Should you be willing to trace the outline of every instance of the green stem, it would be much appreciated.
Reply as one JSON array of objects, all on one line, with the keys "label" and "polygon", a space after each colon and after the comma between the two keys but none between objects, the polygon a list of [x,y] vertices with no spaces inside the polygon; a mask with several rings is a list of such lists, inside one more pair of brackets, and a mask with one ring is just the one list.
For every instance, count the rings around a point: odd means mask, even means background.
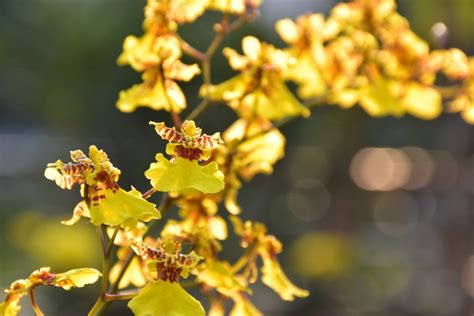
[{"label": "green stem", "polygon": [[102,315],[108,306],[109,303],[104,300],[107,294],[107,288],[109,269],[109,265],[111,252],[113,248],[114,241],[121,227],[116,227],[112,236],[107,243],[107,237],[104,226],[102,225],[97,227],[97,230],[101,244],[103,253],[102,270],[101,288],[99,297],[97,298],[96,302],[88,314],[90,316],[97,316]]}]

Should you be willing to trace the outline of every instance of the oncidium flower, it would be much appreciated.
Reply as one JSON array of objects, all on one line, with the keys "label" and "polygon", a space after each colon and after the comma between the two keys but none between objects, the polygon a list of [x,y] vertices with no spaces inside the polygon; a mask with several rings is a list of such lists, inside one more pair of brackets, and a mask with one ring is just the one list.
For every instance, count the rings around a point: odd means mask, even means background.
[{"label": "oncidium flower", "polygon": [[241,72],[241,74],[217,85],[205,85],[201,87],[200,94],[212,100],[227,102],[243,118],[262,117],[272,121],[294,116],[309,116],[310,112],[292,94],[284,82],[283,73],[294,60],[291,56],[269,44],[261,42],[253,36],[246,36],[242,41],[244,55],[241,55],[231,48],[225,48],[223,51],[233,69]]},{"label": "oncidium flower", "polygon": [[142,72],[143,83],[135,85],[126,91],[121,91],[117,103],[118,109],[124,112],[131,112],[140,106],[148,107],[157,110],[165,110],[169,112],[180,113],[186,106],[186,98],[176,81],[188,81],[201,72],[197,64],[187,65],[180,61],[182,54],[180,41],[176,33],[177,23],[192,22],[203,13],[206,5],[206,1],[166,0],[168,1],[149,0],[145,10],[145,19],[144,24],[145,34],[140,38],[131,35],[126,38],[123,45],[123,51],[118,60],[119,65],[129,65],[137,71]]},{"label": "oncidium flower", "polygon": [[[242,222],[240,218],[232,215],[231,220],[234,226],[235,233],[242,238],[241,243],[242,247],[252,249],[254,253],[258,254],[261,258],[263,262],[263,266],[261,270],[262,274],[262,282],[279,294],[283,300],[292,301],[296,297],[305,297],[309,295],[309,292],[294,285],[286,276],[281,268],[276,255],[282,251],[282,245],[274,236],[266,234],[266,227],[261,223],[253,223],[250,221]],[[248,268],[256,271],[255,265],[256,255],[248,255],[251,259],[248,264]]]},{"label": "oncidium flower", "polygon": [[[128,256],[132,250],[131,247],[131,240],[138,238],[142,238],[144,234],[147,230],[147,226],[143,223],[139,222],[136,228],[127,231],[119,230],[114,240],[114,244],[119,247],[116,253],[117,261],[111,268],[109,274],[109,280],[111,284],[116,283],[120,276],[120,280],[117,286],[118,289],[122,289],[132,285],[138,288],[142,287],[152,280],[152,276],[151,275],[146,267],[146,262],[137,256],[134,256],[127,265]],[[115,230],[111,227],[107,230],[109,237],[112,237]],[[150,237],[145,237],[146,243],[150,243]],[[122,269],[126,269],[125,270],[121,276]]]},{"label": "oncidium flower", "polygon": [[147,284],[128,304],[129,308],[133,311],[134,315],[144,316],[149,315],[205,315],[205,311],[200,303],[183,289],[178,282],[180,277],[187,278],[191,269],[195,267],[202,258],[193,252],[187,255],[181,254],[181,247],[180,243],[171,239],[168,239],[161,242],[158,249],[153,248],[139,240],[132,241],[132,246],[135,252],[145,260],[149,260],[148,267],[155,276],[155,280]]},{"label": "oncidium flower", "polygon": [[237,198],[238,192],[242,185],[240,178],[246,181],[250,180],[257,174],[271,174],[274,166],[278,160],[282,159],[284,155],[285,138],[278,129],[269,127],[266,123],[259,120],[251,120],[239,119],[226,130],[223,135],[225,142],[228,146],[219,149],[216,155],[216,160],[226,175],[225,206],[230,213],[235,215],[240,213],[241,209],[237,202]]},{"label": "oncidium flower", "polygon": [[[149,122],[154,125],[157,133],[161,138],[169,142],[166,148],[166,152],[173,157],[171,160],[166,159],[160,152],[155,157],[157,162],[151,164],[149,169],[145,172],[145,176],[151,180],[151,184],[156,190],[164,192],[183,192],[196,190],[206,193],[216,193],[220,191],[224,188],[224,175],[219,170],[216,161],[208,162],[211,156],[212,150],[216,148],[222,141],[218,132],[212,135],[202,134],[202,130],[195,125],[195,121],[184,121],[179,132],[173,127],[168,129],[163,123]],[[206,161],[200,165],[199,161]]]},{"label": "oncidium flower", "polygon": [[47,179],[55,181],[58,186],[64,189],[72,189],[75,184],[81,185],[81,195],[85,200],[79,203],[75,208],[73,216],[70,220],[62,223],[70,225],[76,223],[80,218],[80,216],[90,216],[92,224],[97,225],[122,226],[128,229],[135,228],[139,220],[146,222],[151,220],[160,218],[160,213],[155,207],[155,205],[142,198],[140,192],[133,188],[128,192],[119,187],[117,182],[120,174],[120,170],[114,167],[108,158],[107,154],[95,146],[89,146],[89,158],[80,150],[75,150],[71,152],[71,163],[64,163],[60,160],[49,164],[44,172]]},{"label": "oncidium flower", "polygon": [[83,268],[70,270],[63,273],[57,274],[50,272],[50,267],[43,267],[31,273],[28,279],[22,279],[14,281],[6,291],[7,296],[4,302],[0,304],[0,315],[5,316],[16,316],[21,310],[20,302],[21,298],[27,295],[33,295],[33,291],[35,287],[43,285],[50,286],[60,287],[66,290],[69,290],[74,287],[82,287],[86,285],[95,283],[101,275],[99,271],[91,268]]}]

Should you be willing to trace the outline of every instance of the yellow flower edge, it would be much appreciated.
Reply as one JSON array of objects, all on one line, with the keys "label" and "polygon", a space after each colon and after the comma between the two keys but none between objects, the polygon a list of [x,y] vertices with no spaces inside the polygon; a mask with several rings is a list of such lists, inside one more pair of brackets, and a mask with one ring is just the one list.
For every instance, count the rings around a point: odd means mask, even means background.
[{"label": "yellow flower edge", "polygon": [[200,302],[190,295],[181,287],[179,283],[159,280],[158,281],[150,283],[140,290],[139,294],[132,299],[128,304],[128,306],[136,316],[192,316],[204,316],[205,312]]},{"label": "yellow flower edge", "polygon": [[91,223],[95,225],[105,224],[111,226],[121,226],[128,229],[135,228],[139,220],[140,221],[148,222],[153,219],[157,219],[161,218],[160,212],[155,208],[155,204],[150,203],[142,198],[140,192],[134,189],[128,192],[120,188],[115,193],[110,190],[105,190],[105,197],[97,206],[91,205],[89,211],[90,211]]},{"label": "yellow flower edge", "polygon": [[295,297],[307,297],[309,294],[309,292],[294,285],[287,277],[284,273],[278,261],[270,259],[263,259],[264,264],[262,268],[262,282],[279,294],[282,299],[288,301],[293,301]]},{"label": "yellow flower edge", "polygon": [[145,172],[145,176],[150,180],[152,186],[157,190],[163,192],[182,192],[195,189],[204,193],[216,193],[220,191],[224,188],[224,174],[218,169],[218,165],[214,162],[208,164],[203,166],[199,164],[196,160],[192,161],[180,157],[176,157],[173,161],[166,159],[160,152],[156,157],[157,162],[151,164],[149,169]]}]

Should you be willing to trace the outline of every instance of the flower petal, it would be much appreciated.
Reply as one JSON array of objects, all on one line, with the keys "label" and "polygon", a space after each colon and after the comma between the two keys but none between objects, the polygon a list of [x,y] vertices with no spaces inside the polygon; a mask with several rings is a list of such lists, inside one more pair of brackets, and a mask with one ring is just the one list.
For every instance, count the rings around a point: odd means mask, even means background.
[{"label": "flower petal", "polygon": [[56,274],[55,278],[51,284],[58,287],[62,287],[63,289],[68,290],[74,287],[82,287],[86,285],[95,283],[101,275],[101,273],[95,269],[89,268],[82,268],[78,269],[74,269],[60,274]]},{"label": "flower petal", "polygon": [[219,171],[216,163],[212,162],[204,166],[199,165],[196,160],[192,161],[178,157],[171,161],[167,160],[161,153],[156,156],[157,162],[151,164],[149,169],[145,172],[145,176],[151,180],[151,184],[156,190],[164,192],[180,192],[193,189],[198,190],[204,193],[216,193],[220,191],[224,188],[224,175]]},{"label": "flower petal", "polygon": [[174,282],[173,283],[159,280],[148,284],[128,303],[128,307],[133,311],[134,315],[139,316],[148,316],[152,315],[161,316],[186,316],[190,315],[197,316],[204,316],[205,312],[200,302],[198,301],[184,290],[178,283]]},{"label": "flower petal", "polygon": [[92,204],[90,207],[91,222],[95,225],[105,224],[111,226],[122,226],[129,229],[135,228],[138,221],[143,221],[147,222],[153,219],[158,219],[161,217],[160,213],[155,207],[155,205],[143,199],[138,191],[134,189],[128,192],[120,188],[115,193],[111,190],[105,190],[104,192],[105,198],[100,201],[97,205]]}]

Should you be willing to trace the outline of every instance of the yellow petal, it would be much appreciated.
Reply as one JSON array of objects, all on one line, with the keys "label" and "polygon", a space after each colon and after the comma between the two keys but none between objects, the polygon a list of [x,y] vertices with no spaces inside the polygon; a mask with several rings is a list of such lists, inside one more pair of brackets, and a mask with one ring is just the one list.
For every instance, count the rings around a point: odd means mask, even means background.
[{"label": "yellow petal", "polygon": [[223,240],[227,239],[227,225],[225,221],[222,217],[218,216],[213,216],[209,218],[209,229],[212,234],[215,238],[219,240]]},{"label": "yellow petal", "polygon": [[153,65],[159,64],[161,60],[157,53],[153,49],[156,38],[153,34],[148,33],[140,38],[133,36],[127,36],[124,41],[123,46],[123,51],[116,62],[120,65],[124,65],[128,64],[132,66],[136,71],[142,71],[149,67]]},{"label": "yellow petal", "polygon": [[226,58],[227,58],[232,69],[237,70],[242,70],[246,68],[250,63],[250,61],[248,57],[247,56],[243,56],[235,51],[234,49],[227,47],[223,49],[223,53]]},{"label": "yellow petal", "polygon": [[295,116],[302,116],[307,117],[310,115],[310,111],[297,100],[289,90],[282,80],[278,79],[274,79],[264,88],[258,89],[244,97],[240,103],[235,105],[234,107],[239,114],[243,117],[254,115],[273,121]]},{"label": "yellow petal", "polygon": [[275,28],[280,37],[286,42],[286,43],[291,44],[295,43],[300,37],[300,34],[297,26],[295,22],[288,18],[284,19],[280,20],[276,23]]},{"label": "yellow petal", "polygon": [[234,14],[240,14],[244,13],[246,8],[245,4],[246,0],[210,0],[209,3],[209,9],[214,10],[222,11],[222,12]]},{"label": "yellow petal", "polygon": [[[155,110],[165,110],[169,112],[180,113],[186,106],[186,100],[179,86],[174,81],[166,79],[164,82],[161,75],[157,73],[155,82],[149,81],[145,79],[144,83],[133,85],[130,89],[121,91],[117,103],[117,108],[123,112],[132,112],[136,110],[136,108],[141,106],[148,107]],[[150,73],[145,72],[144,78],[150,75]]]},{"label": "yellow petal", "polygon": [[248,181],[249,180],[259,173],[270,174],[273,170],[273,166],[279,159],[283,158],[284,154],[285,138],[278,129],[272,129],[272,130],[261,135],[249,139],[240,144],[237,148],[237,152],[234,159],[236,165],[235,168],[241,177]]},{"label": "yellow petal", "polygon": [[168,78],[181,81],[189,81],[196,75],[200,74],[200,67],[196,64],[188,65],[183,63],[179,60],[175,60],[169,64],[165,64],[164,68],[165,70],[165,76]]},{"label": "yellow petal", "polygon": [[199,267],[199,271],[196,272],[198,280],[217,290],[217,291],[226,296],[231,296],[235,293],[243,291],[249,292],[248,286],[245,278],[237,276],[232,272],[232,268],[228,262],[222,261],[212,260],[208,260]]},{"label": "yellow petal", "polygon": [[209,0],[174,0],[169,2],[169,6],[167,14],[168,18],[179,23],[191,23],[204,13]]},{"label": "yellow petal", "polygon": [[280,295],[283,300],[292,301],[296,297],[307,297],[309,294],[309,292],[300,288],[296,286],[287,278],[282,269],[279,263],[276,259],[272,258],[267,258],[263,257],[262,277],[262,282],[271,288]]},{"label": "yellow petal", "polygon": [[363,87],[360,91],[360,105],[369,115],[378,117],[387,115],[400,116],[404,115],[404,109],[399,99],[395,96],[394,83],[381,77],[377,77]]},{"label": "yellow petal", "polygon": [[242,295],[237,294],[232,297],[234,301],[234,306],[230,312],[229,316],[263,316],[263,315],[250,301],[250,300]]},{"label": "yellow petal", "polygon": [[52,283],[53,286],[61,287],[67,291],[73,287],[82,287],[86,285],[95,283],[101,275],[101,273],[95,269],[89,268],[82,268],[80,269],[76,269],[70,270],[64,273],[56,274],[56,276]]},{"label": "yellow petal", "polygon": [[262,46],[260,42],[256,37],[250,36],[245,36],[242,41],[242,48],[245,55],[249,58],[252,63],[257,63],[260,57]]},{"label": "yellow petal", "polygon": [[70,219],[61,221],[61,224],[69,226],[76,224],[80,219],[82,217],[90,217],[90,213],[86,203],[85,201],[80,201],[76,206],[73,211],[73,215]]},{"label": "yellow petal", "polygon": [[173,283],[159,280],[155,282],[150,283],[140,290],[139,294],[132,299],[128,304],[128,306],[136,316],[189,316],[204,316],[205,312],[200,302],[198,301],[189,294],[176,282]]},{"label": "yellow petal", "polygon": [[200,95],[208,98],[215,101],[229,101],[238,99],[242,98],[245,94],[247,90],[253,79],[252,76],[246,73],[243,73],[228,80],[216,85],[203,85],[200,90]]},{"label": "yellow petal", "polygon": [[134,229],[139,221],[147,222],[153,219],[158,219],[161,217],[160,213],[155,207],[155,205],[143,199],[138,191],[133,189],[129,193],[120,188],[115,193],[109,189],[104,191],[105,198],[100,201],[96,207],[93,203],[90,207],[91,222],[95,225],[105,224],[111,226],[118,226],[120,225],[128,229]]},{"label": "yellow petal", "polygon": [[[119,283],[118,288],[121,289],[128,287],[130,285],[137,287],[143,287],[147,283],[147,279],[144,274],[143,270],[138,257],[134,257],[125,271]],[[117,262],[111,269],[109,275],[109,280],[112,284],[117,280],[125,262]]]},{"label": "yellow petal", "polygon": [[428,120],[433,119],[437,117],[441,114],[442,110],[442,100],[440,95],[438,91],[428,86],[426,86],[413,82],[408,85],[407,90],[402,102],[404,107],[407,112],[419,118]]},{"label": "yellow petal", "polygon": [[21,308],[21,307],[19,304],[19,299],[17,300],[7,301],[0,304],[0,316],[15,316],[20,312]]},{"label": "yellow petal", "polygon": [[164,192],[182,192],[188,190],[197,190],[206,193],[216,193],[220,191],[224,188],[224,176],[214,161],[201,167],[196,160],[191,161],[180,157],[176,157],[173,162],[168,160],[161,153],[156,156],[157,162],[151,164],[149,169],[145,172],[145,176],[151,180],[151,184],[156,190]]},{"label": "yellow petal", "polygon": [[241,208],[237,202],[237,198],[238,192],[241,187],[241,183],[235,174],[235,173],[228,176],[227,175],[226,181],[227,191],[226,189],[226,194],[224,202],[226,210],[231,214],[236,215],[240,214],[241,212]]},{"label": "yellow petal", "polygon": [[472,124],[474,125],[474,104],[472,103],[469,104],[469,105],[465,107],[463,111],[461,112],[461,116],[467,123]]},{"label": "yellow petal", "polygon": [[299,55],[296,63],[290,66],[287,71],[285,76],[287,79],[295,81],[298,85],[298,94],[301,98],[306,99],[319,96],[326,92],[326,83],[322,75],[320,70],[317,66],[315,62],[309,53],[305,53]]}]

